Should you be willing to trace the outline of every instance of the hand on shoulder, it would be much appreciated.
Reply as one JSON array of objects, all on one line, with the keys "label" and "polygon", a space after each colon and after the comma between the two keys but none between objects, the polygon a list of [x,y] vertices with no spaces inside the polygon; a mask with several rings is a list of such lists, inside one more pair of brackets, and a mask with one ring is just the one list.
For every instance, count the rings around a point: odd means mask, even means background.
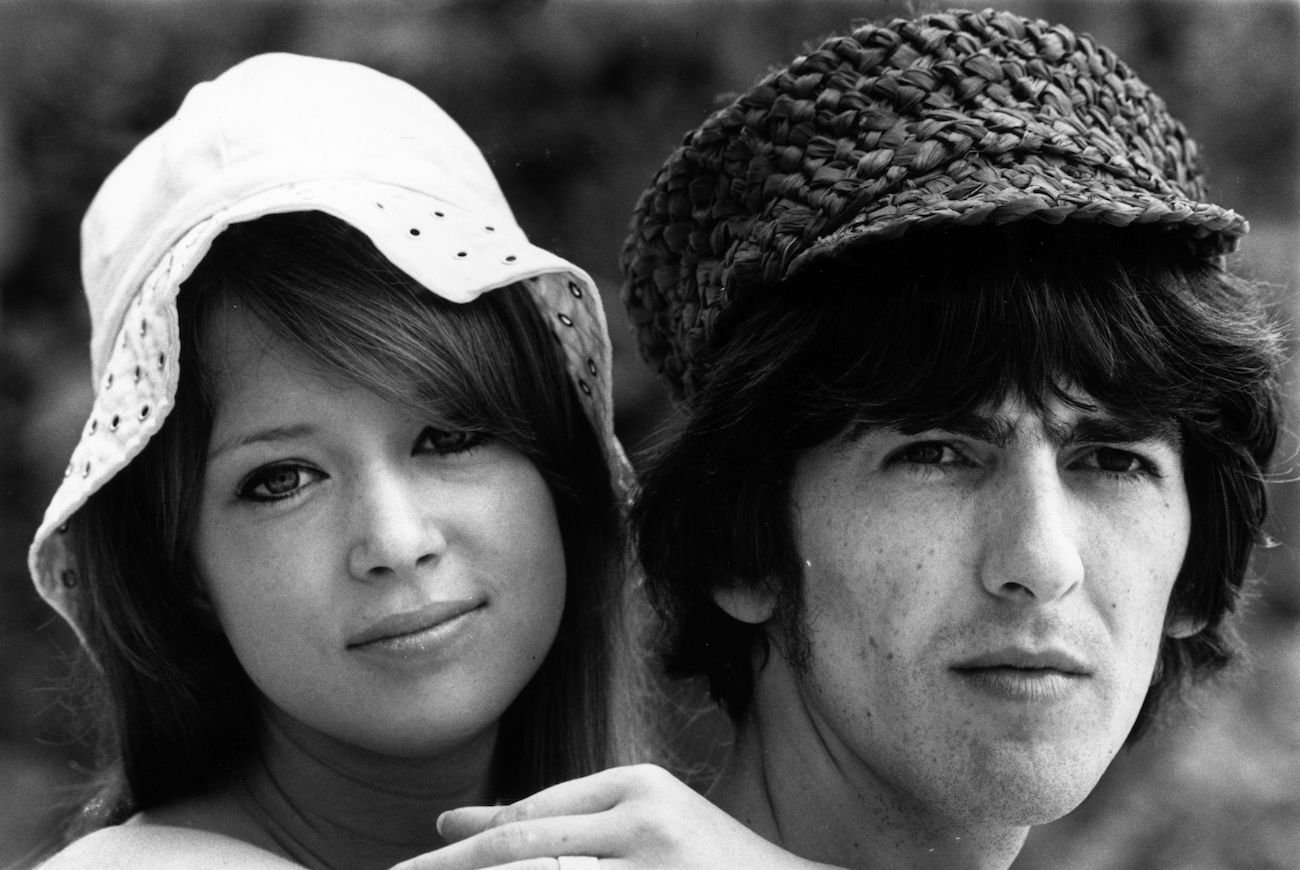
[{"label": "hand on shoulder", "polygon": [[238,868],[242,870],[288,870],[301,866],[234,837],[191,828],[146,823],[119,825],[100,829],[78,839],[40,865],[36,870],[150,870],[154,868]]},{"label": "hand on shoulder", "polygon": [[505,807],[468,807],[444,813],[438,820],[438,830],[452,845],[401,864],[392,870],[472,870],[507,865],[511,868],[556,868],[559,855],[595,856],[601,862],[594,866],[634,870],[715,870],[720,867],[761,867],[776,870],[828,870],[826,866],[799,858],[758,835],[666,771],[654,765],[636,765],[612,769],[560,784]]}]

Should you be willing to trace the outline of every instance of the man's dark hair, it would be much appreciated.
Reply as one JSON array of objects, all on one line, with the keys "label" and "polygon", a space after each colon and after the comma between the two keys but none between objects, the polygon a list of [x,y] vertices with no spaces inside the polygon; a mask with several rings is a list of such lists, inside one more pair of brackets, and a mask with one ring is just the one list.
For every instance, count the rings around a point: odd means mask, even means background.
[{"label": "man's dark hair", "polygon": [[1194,252],[1183,237],[1164,230],[1027,222],[1017,224],[917,232],[898,241],[852,247],[780,286],[731,296],[761,299],[751,310],[731,312],[733,324],[703,363],[702,387],[685,402],[682,424],[647,462],[632,519],[650,596],[662,620],[662,655],[670,674],[706,677],[711,694],[737,720],[747,707],[753,686],[755,657],[764,662],[769,651],[766,629],[734,620],[713,601],[713,591],[731,585],[765,585],[778,599],[774,619],[797,666],[801,650],[800,565],[791,518],[790,479],[797,455],[860,424],[912,430],[935,428],[1017,395],[1039,410],[1053,398],[1078,406],[1079,393],[1122,420],[1175,424],[1182,438],[1184,472],[1191,509],[1191,541],[1172,594],[1171,613],[1205,622],[1190,638],[1163,638],[1154,681],[1131,736],[1145,730],[1167,690],[1224,667],[1234,654],[1235,638],[1225,618],[1237,605],[1252,548],[1264,538],[1265,472],[1279,429],[1279,337],[1255,289]]}]

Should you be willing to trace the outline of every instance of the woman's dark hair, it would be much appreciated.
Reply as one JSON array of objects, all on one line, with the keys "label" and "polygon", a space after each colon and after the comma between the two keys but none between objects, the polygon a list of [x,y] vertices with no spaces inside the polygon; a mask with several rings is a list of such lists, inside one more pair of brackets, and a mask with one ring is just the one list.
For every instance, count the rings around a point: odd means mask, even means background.
[{"label": "woman's dark hair", "polygon": [[176,406],[144,451],[97,492],[72,520],[69,530],[82,577],[79,589],[92,683],[98,687],[104,772],[96,799],[75,833],[195,792],[227,775],[251,753],[258,731],[257,694],[205,604],[190,548],[214,407],[202,354],[206,324],[220,305],[241,304],[330,376],[342,377],[422,416],[435,412],[437,421],[491,434],[526,455],[542,473],[556,505],[567,567],[566,605],[555,642],[536,675],[503,716],[498,739],[495,795],[506,800],[609,766],[617,739],[611,685],[620,656],[619,585],[623,567],[619,508],[602,448],[564,369],[556,342],[523,286],[504,287],[463,306],[440,299],[391,265],[364,235],[336,218],[310,212],[268,216],[227,229],[180,292],[181,360]]},{"label": "woman's dark hair", "polygon": [[1237,604],[1253,546],[1264,539],[1266,466],[1278,435],[1280,339],[1254,289],[1191,253],[1185,241],[1167,231],[1027,223],[1007,226],[933,231],[852,250],[764,294],[755,309],[731,314],[734,325],[712,356],[702,390],[687,400],[680,426],[646,462],[631,521],[650,596],[661,619],[663,660],[670,674],[707,677],[711,695],[739,719],[752,693],[754,654],[768,655],[766,630],[733,619],[714,603],[712,591],[733,584],[764,584],[778,596],[774,618],[797,658],[803,646],[799,556],[792,530],[789,485],[796,456],[860,423],[917,431],[943,425],[1016,395],[1040,409],[1053,398],[1078,406],[1078,390],[1112,414],[1138,422],[1176,425],[1182,437],[1184,472],[1192,512],[1189,548],[1172,594],[1171,613],[1205,622],[1193,637],[1163,639],[1155,679],[1131,736],[1145,729],[1167,689],[1223,667],[1233,655],[1235,638],[1224,619]]}]

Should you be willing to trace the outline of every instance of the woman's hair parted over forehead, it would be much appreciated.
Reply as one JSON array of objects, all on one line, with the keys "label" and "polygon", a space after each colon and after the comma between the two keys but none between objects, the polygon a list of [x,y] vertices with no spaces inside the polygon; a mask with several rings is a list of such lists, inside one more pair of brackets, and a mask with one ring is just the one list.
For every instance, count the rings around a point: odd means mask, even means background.
[{"label": "woman's hair parted over forehead", "polygon": [[94,659],[104,757],[121,761],[106,773],[93,824],[192,793],[229,773],[251,748],[257,719],[255,690],[211,615],[190,552],[206,451],[218,396],[205,352],[209,324],[223,306],[242,305],[278,340],[288,343],[319,368],[321,376],[361,386],[434,425],[484,432],[510,445],[537,465],[555,501],[567,571],[565,611],[552,649],[533,679],[503,716],[496,787],[503,800],[609,766],[616,729],[626,724],[611,717],[611,670],[620,660],[621,519],[607,461],[562,360],[558,343],[523,287],[504,287],[463,305],[443,300],[391,265],[359,231],[320,212],[274,215],[232,226],[219,237],[180,293],[181,360],[177,404],[158,434],[73,517],[68,531],[83,575],[78,587],[90,655]]},{"label": "woman's hair parted over forehead", "polygon": [[[191,283],[201,285],[191,304],[190,332],[195,339],[206,333],[207,322],[218,305],[243,305],[276,335],[317,365],[320,375],[357,385],[431,423],[483,432],[505,441],[544,469],[561,461],[575,436],[572,409],[563,398],[572,394],[562,364],[547,365],[529,357],[528,350],[557,343],[541,323],[525,293],[510,289],[486,293],[473,304],[450,303],[413,281],[379,254],[357,230],[320,212],[271,215],[245,224],[235,224],[219,237]],[[374,285],[385,288],[382,294],[357,290]],[[365,259],[354,254],[353,248],[367,252]],[[559,358],[548,346],[546,358]]]},{"label": "woman's hair parted over forehead", "polygon": [[1192,541],[1170,606],[1207,622],[1194,637],[1166,641],[1161,653],[1161,677],[1147,707],[1181,677],[1225,665],[1233,643],[1221,620],[1233,607],[1264,518],[1264,470],[1277,436],[1279,338],[1255,292],[1191,250],[1184,239],[1159,229],[1115,229],[1079,223],[1027,223],[921,232],[892,242],[853,247],[763,294],[702,362],[704,388],[686,400],[687,421],[648,463],[632,520],[651,595],[665,621],[665,662],[675,673],[708,675],[713,693],[737,717],[751,691],[751,646],[766,644],[761,631],[730,619],[712,602],[711,590],[730,583],[777,582],[779,622],[798,648],[800,565],[789,517],[789,482],[797,454],[857,427],[888,426],[910,431],[944,427],[1015,396],[1040,410],[1051,399],[1092,403],[1120,421],[1176,434],[1181,443],[1192,516]]}]

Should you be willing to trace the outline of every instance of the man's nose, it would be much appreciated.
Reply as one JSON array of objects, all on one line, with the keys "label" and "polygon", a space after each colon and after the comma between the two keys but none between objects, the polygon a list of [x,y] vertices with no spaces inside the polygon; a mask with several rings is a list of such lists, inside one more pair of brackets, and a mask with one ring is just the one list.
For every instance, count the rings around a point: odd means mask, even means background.
[{"label": "man's nose", "polygon": [[369,472],[357,490],[349,511],[349,532],[351,539],[348,554],[350,572],[355,579],[366,580],[409,575],[417,569],[435,563],[447,544],[429,502],[429,493],[397,468]]},{"label": "man's nose", "polygon": [[1080,546],[1079,527],[1068,489],[1054,462],[1041,461],[1034,465],[1008,473],[993,490],[994,503],[986,506],[982,554],[979,567],[981,583],[988,592],[999,597],[1028,598],[1044,603],[1063,597],[1083,581],[1085,569]]}]

